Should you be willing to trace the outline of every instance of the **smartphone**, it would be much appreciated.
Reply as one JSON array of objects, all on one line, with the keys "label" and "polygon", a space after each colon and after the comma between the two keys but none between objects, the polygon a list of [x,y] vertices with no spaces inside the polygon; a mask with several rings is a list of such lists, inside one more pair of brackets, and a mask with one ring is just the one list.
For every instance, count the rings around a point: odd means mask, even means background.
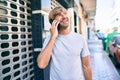
[{"label": "smartphone", "polygon": [[[61,24],[60,26],[60,22],[57,27],[58,30],[60,30]],[[51,18],[50,23],[51,25],[53,21],[53,20]]]},{"label": "smartphone", "polygon": [[61,24],[60,26],[60,22],[57,27],[58,30],[60,30]]}]

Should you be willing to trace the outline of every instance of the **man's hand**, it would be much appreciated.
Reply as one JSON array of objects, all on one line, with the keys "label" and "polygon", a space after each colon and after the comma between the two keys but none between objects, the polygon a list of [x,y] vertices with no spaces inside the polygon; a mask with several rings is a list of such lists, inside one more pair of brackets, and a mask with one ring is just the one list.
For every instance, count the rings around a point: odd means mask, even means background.
[{"label": "man's hand", "polygon": [[59,23],[60,23],[61,19],[61,16],[56,16],[55,20],[53,21],[50,29],[51,37],[52,39],[56,39],[57,35],[58,37],[58,32],[57,28]]},{"label": "man's hand", "polygon": [[52,39],[56,39],[57,35],[58,37],[58,32],[57,27],[59,23],[59,21],[58,20],[54,20],[52,23],[50,30],[51,36]]}]

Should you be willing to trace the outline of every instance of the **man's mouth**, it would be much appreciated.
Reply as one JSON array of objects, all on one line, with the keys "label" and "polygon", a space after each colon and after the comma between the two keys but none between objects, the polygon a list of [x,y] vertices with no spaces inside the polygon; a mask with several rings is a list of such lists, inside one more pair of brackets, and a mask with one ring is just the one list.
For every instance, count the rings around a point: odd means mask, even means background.
[{"label": "man's mouth", "polygon": [[64,19],[59,22],[68,22],[68,19]]}]

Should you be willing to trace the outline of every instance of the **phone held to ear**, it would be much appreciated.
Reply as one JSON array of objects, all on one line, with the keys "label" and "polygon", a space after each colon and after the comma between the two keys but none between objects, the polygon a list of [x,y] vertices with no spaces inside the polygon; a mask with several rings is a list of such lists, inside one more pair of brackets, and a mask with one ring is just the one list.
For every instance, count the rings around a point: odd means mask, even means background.
[{"label": "phone held to ear", "polygon": [[[60,25],[61,27],[60,22],[57,27],[58,30],[60,30]],[[50,20],[51,25],[53,21],[54,20]]]},{"label": "phone held to ear", "polygon": [[58,30],[60,30],[61,24],[60,26],[60,22],[57,27]]}]

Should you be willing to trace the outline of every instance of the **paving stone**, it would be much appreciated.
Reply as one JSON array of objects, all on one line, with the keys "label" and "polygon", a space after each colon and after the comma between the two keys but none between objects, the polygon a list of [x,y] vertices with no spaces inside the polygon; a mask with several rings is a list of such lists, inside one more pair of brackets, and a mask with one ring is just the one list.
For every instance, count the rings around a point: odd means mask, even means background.
[{"label": "paving stone", "polygon": [[109,58],[106,54],[102,47],[102,42],[99,40],[94,40],[96,41],[92,40],[90,40],[88,41],[88,45],[91,55],[90,57],[92,69],[93,80],[120,80],[120,76],[116,70],[113,64]]}]

